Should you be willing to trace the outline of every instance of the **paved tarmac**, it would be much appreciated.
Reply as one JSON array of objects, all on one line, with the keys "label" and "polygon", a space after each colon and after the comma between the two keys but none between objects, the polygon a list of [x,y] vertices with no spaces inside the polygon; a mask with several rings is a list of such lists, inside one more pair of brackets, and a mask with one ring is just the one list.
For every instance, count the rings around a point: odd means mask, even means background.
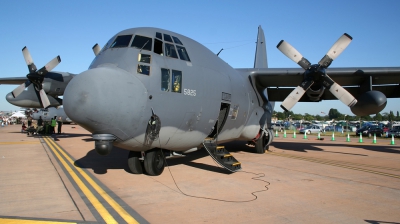
[{"label": "paved tarmac", "polygon": [[323,136],[326,140],[317,140],[315,135],[305,139],[301,136],[283,138],[282,133],[274,141],[268,152],[263,155],[255,154],[240,141],[224,144],[227,150],[242,163],[243,172],[230,173],[219,167],[204,150],[193,152],[182,158],[167,160],[168,166],[160,176],[136,175],[129,173],[127,163],[128,152],[115,147],[109,156],[100,156],[95,152],[91,134],[76,125],[63,125],[63,134],[51,137],[28,136],[20,131],[20,126],[11,126],[0,128],[0,223],[194,223],[400,223],[400,140],[395,138],[395,145],[391,145],[391,139],[378,138],[376,144],[370,138],[364,138],[362,144],[354,135],[348,143],[345,136],[336,135],[335,141],[331,141],[331,136]]}]

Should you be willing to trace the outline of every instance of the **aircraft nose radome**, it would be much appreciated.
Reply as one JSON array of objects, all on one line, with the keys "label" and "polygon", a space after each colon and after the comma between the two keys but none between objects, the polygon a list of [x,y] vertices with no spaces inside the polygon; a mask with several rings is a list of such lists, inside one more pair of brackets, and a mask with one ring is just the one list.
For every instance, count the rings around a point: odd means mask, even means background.
[{"label": "aircraft nose radome", "polygon": [[89,131],[95,134],[112,134],[121,139],[128,138],[140,123],[147,101],[147,91],[141,81],[133,75],[123,70],[116,68],[101,67],[88,70],[78,75],[72,79],[65,90],[63,99],[64,109],[68,117],[75,122]]}]

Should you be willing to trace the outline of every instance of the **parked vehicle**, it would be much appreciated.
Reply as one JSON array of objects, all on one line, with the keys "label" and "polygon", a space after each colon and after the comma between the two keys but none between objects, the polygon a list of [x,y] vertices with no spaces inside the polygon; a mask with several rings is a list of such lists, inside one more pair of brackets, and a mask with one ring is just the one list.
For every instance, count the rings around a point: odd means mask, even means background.
[{"label": "parked vehicle", "polygon": [[364,136],[366,136],[370,137],[374,135],[375,134],[379,137],[383,136],[384,131],[383,130],[383,129],[376,125],[371,125],[369,126],[364,126],[356,131],[356,134],[359,135],[360,133]]},{"label": "parked vehicle", "polygon": [[332,126],[326,126],[324,130],[327,131],[334,131],[334,127]]},{"label": "parked vehicle", "polygon": [[393,135],[395,137],[400,137],[400,125],[394,125],[390,131],[389,129],[388,137],[391,137]]},{"label": "parked vehicle", "polygon": [[304,128],[300,129],[300,133],[307,133],[305,134],[317,133],[322,132],[322,128],[319,126],[315,125],[312,125],[308,126]]},{"label": "parked vehicle", "polygon": [[274,131],[276,131],[276,130],[280,132],[283,132],[281,131],[285,130],[285,126],[282,124],[276,123],[271,125]]}]

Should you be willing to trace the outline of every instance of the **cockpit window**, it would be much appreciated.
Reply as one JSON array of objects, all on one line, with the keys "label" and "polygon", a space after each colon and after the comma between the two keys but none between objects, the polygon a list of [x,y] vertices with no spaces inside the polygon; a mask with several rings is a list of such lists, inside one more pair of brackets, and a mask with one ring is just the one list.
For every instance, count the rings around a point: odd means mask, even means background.
[{"label": "cockpit window", "polygon": [[152,38],[144,37],[145,36],[136,35],[133,40],[131,46],[132,47],[134,47],[140,49],[151,51],[152,43]]},{"label": "cockpit window", "polygon": [[141,62],[150,64],[151,62],[151,55],[145,54],[143,54],[139,53],[138,57],[138,61]]},{"label": "cockpit window", "polygon": [[161,90],[164,91],[169,92],[170,90],[170,71],[169,69],[161,68]]},{"label": "cockpit window", "polygon": [[183,45],[181,41],[176,37],[172,36],[173,39],[176,44],[178,44]]},{"label": "cockpit window", "polygon": [[138,73],[146,75],[150,75],[150,66],[138,64],[137,71]]},{"label": "cockpit window", "polygon": [[130,41],[132,37],[132,35],[120,35],[122,36],[118,36],[111,45],[110,48],[115,48],[128,47]]},{"label": "cockpit window", "polygon": [[155,39],[154,42],[154,53],[156,53],[162,55],[163,55],[163,42],[161,40]]},{"label": "cockpit window", "polygon": [[190,59],[186,50],[185,47],[184,47],[177,45],[176,46],[177,50],[180,58],[181,60],[190,61]]},{"label": "cockpit window", "polygon": [[172,88],[172,92],[174,92],[181,93],[182,79],[182,73],[181,71],[173,70],[172,71],[172,82],[173,80],[172,86],[173,84]]},{"label": "cockpit window", "polygon": [[165,43],[165,56],[171,57],[174,58],[178,58],[175,48],[173,44]]},{"label": "cockpit window", "polygon": [[156,32],[156,38],[160,39],[161,41],[162,39],[162,34],[158,32]]},{"label": "cockpit window", "polygon": [[164,34],[164,40],[172,43],[173,42],[171,36],[167,34]]}]

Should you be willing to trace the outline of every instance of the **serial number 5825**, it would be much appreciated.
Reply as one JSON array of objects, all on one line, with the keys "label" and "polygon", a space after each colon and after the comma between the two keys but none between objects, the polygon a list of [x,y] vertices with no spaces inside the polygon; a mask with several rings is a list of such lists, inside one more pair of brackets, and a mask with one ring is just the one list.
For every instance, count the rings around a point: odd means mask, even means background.
[{"label": "serial number 5825", "polygon": [[184,95],[195,96],[196,96],[196,90],[188,89],[184,89]]}]

